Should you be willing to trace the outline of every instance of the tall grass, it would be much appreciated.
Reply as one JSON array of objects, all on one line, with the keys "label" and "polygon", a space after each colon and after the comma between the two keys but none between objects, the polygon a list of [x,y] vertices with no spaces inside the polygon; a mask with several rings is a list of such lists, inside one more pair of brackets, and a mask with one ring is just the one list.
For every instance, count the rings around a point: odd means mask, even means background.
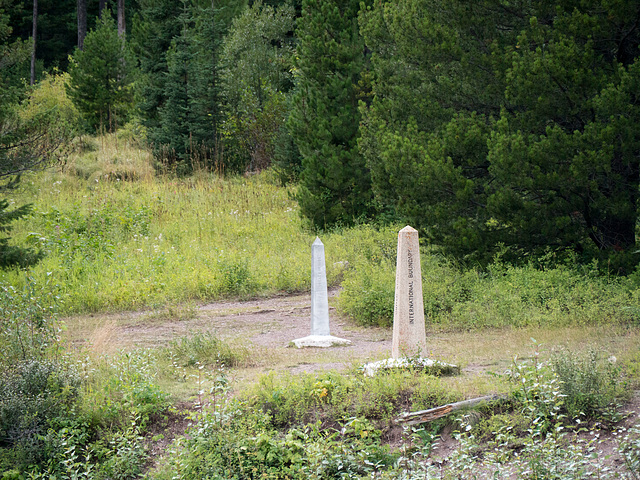
[{"label": "tall grass", "polygon": [[[111,136],[81,141],[83,150],[72,158],[62,171],[49,171],[23,178],[21,190],[11,197],[16,204],[34,203],[36,213],[15,225],[14,236],[17,242],[27,242],[45,250],[48,256],[29,273],[40,284],[58,285],[66,313],[131,309],[189,300],[211,300],[226,297],[245,297],[306,290],[310,280],[310,247],[315,235],[304,228],[289,189],[280,187],[266,174],[249,177],[226,178],[202,171],[189,178],[153,175],[149,153]],[[328,282],[335,284],[346,264],[370,244],[375,246],[375,229],[364,226],[359,229],[325,235]],[[0,282],[20,286],[25,282],[23,271],[10,271],[0,274]],[[366,239],[364,248],[355,246]]]},{"label": "tall grass", "polygon": [[[504,265],[498,260],[486,270],[460,268],[440,255],[422,254],[422,271],[424,310],[428,325],[434,329],[451,329],[472,330],[484,328],[599,325],[608,324],[637,323],[640,298],[637,275],[624,278],[602,276],[595,265],[584,269],[567,263],[545,268],[532,263],[521,266]],[[363,325],[391,326],[393,318],[395,262],[383,256],[379,260],[355,265],[345,276],[339,309]]]}]

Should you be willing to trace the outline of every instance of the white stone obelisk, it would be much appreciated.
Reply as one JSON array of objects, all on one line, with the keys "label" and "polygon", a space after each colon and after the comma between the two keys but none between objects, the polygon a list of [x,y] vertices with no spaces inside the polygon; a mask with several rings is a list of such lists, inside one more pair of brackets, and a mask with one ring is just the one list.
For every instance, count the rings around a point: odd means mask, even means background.
[{"label": "white stone obelisk", "polygon": [[407,225],[398,235],[394,315],[392,346],[392,357],[397,358],[409,356],[426,356],[427,352],[425,324],[423,302],[418,231]]},{"label": "white stone obelisk", "polygon": [[326,270],[324,246],[318,236],[312,245],[311,292],[311,335],[330,335],[329,317],[328,294],[326,276]]},{"label": "white stone obelisk", "polygon": [[327,347],[345,345],[349,345],[351,341],[335,337],[330,335],[328,296],[324,246],[318,236],[312,245],[311,286],[311,335],[299,339],[293,340],[294,345],[299,348],[304,347]]}]

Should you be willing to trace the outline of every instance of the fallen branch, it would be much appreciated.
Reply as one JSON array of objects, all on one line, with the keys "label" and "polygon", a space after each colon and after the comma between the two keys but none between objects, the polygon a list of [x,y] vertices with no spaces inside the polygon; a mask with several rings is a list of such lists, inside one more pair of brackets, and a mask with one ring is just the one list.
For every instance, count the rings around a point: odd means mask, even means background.
[{"label": "fallen branch", "polygon": [[395,423],[406,425],[414,425],[431,421],[442,417],[452,412],[461,410],[467,408],[476,406],[481,404],[498,400],[502,400],[507,398],[507,394],[497,394],[493,395],[487,396],[467,400],[416,412],[405,413],[395,419]]}]

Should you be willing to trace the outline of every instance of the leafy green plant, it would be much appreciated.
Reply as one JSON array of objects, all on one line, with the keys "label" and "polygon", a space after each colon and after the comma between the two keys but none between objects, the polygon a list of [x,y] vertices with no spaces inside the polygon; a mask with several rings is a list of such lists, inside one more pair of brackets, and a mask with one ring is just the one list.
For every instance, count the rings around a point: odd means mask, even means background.
[{"label": "leafy green plant", "polygon": [[140,427],[134,419],[127,428],[109,435],[103,438],[93,446],[94,458],[98,465],[96,478],[101,479],[125,480],[138,477],[143,473],[148,457]]},{"label": "leafy green plant", "polygon": [[13,366],[18,362],[25,362],[34,359],[44,359],[49,355],[56,356],[59,352],[59,342],[58,335],[60,327],[57,321],[57,310],[60,300],[56,292],[57,288],[52,285],[44,285],[37,283],[32,277],[25,277],[22,289],[9,285],[0,285],[0,337],[3,347],[3,354],[0,360],[0,366],[7,367]]},{"label": "leafy green plant", "polygon": [[112,358],[103,358],[98,361],[87,360],[80,370],[85,374],[82,399],[82,411],[90,424],[102,428],[121,428],[128,425],[133,421],[143,429],[153,415],[163,412],[168,407],[168,396],[155,382],[158,375],[157,361],[151,351],[141,351],[123,352]]},{"label": "leafy green plant", "polygon": [[177,364],[182,367],[192,367],[198,365],[210,365],[222,364],[227,367],[234,367],[242,364],[247,361],[249,355],[246,348],[234,348],[221,340],[210,332],[192,332],[187,335],[171,340],[168,346],[163,349],[163,355],[169,358],[172,362]]},{"label": "leafy green plant", "polygon": [[624,393],[621,377],[621,370],[613,358],[606,359],[599,351],[592,349],[583,354],[576,354],[565,350],[555,353],[552,358],[552,366],[560,381],[560,389],[563,395],[563,408],[570,419],[611,419],[615,412],[616,401],[620,399]]},{"label": "leafy green plant", "polygon": [[44,462],[47,458],[44,439],[50,427],[67,417],[79,398],[80,388],[78,376],[63,364],[50,361],[40,358],[32,358],[4,368],[0,382],[0,449],[5,450],[0,457],[0,467],[5,454],[14,460],[14,465],[21,469]]},{"label": "leafy green plant", "polygon": [[[634,278],[622,279],[599,276],[597,267],[584,268],[558,263],[549,268],[535,261],[523,266],[505,265],[499,256],[485,269],[465,269],[436,254],[423,254],[421,258],[423,285],[423,302],[426,321],[435,328],[470,329],[515,326],[560,326],[609,323],[613,320],[622,323],[635,322],[632,310],[626,307],[637,302]],[[363,325],[391,325],[393,314],[395,263],[384,252],[384,246],[379,246],[376,256],[364,251],[359,252],[358,261],[346,273],[338,305],[341,311]],[[367,257],[372,258],[368,263],[362,261]]]},{"label": "leafy green plant", "polygon": [[255,290],[254,283],[247,259],[231,260],[224,259],[217,264],[221,275],[220,290],[222,294],[229,295],[245,296],[250,292]]},{"label": "leafy green plant", "polygon": [[377,264],[362,264],[346,272],[342,285],[343,289],[339,298],[339,309],[355,318],[358,324],[390,327],[393,321],[393,304],[395,285],[395,266],[390,261]]},{"label": "leafy green plant", "polygon": [[619,448],[623,458],[626,467],[632,479],[636,480],[640,479],[640,429],[636,427],[629,429],[629,430],[620,441]]},{"label": "leafy green plant", "polygon": [[443,385],[440,379],[414,371],[405,370],[391,372],[371,377],[365,377],[359,372],[352,376],[341,375],[335,372],[328,372],[317,375],[306,374],[297,376],[268,374],[261,377],[258,384],[248,388],[244,395],[248,403],[269,414],[274,427],[281,429],[311,424],[319,421],[324,425],[337,426],[349,418],[357,418],[371,422],[378,428],[386,432],[392,427],[391,419],[402,411],[408,411],[429,408],[448,403],[460,399],[460,394]]},{"label": "leafy green plant", "polygon": [[531,420],[530,435],[545,438],[548,433],[560,433],[564,428],[563,423],[566,417],[563,411],[563,396],[560,390],[560,380],[549,363],[540,361],[539,353],[537,344],[532,363],[520,362],[514,359],[513,367],[509,373],[515,385],[512,395],[516,403],[516,408],[527,418]]}]

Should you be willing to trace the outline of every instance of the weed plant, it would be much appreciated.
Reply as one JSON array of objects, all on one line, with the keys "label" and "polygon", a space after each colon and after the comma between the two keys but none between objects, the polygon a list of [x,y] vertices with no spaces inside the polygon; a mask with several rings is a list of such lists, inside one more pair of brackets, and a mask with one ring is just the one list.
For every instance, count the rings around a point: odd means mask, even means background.
[{"label": "weed plant", "polygon": [[44,285],[37,283],[32,277],[24,277],[22,286],[17,288],[10,285],[0,285],[0,343],[3,353],[0,357],[0,369],[9,368],[17,363],[30,361],[38,359],[56,358],[60,354],[58,338],[60,326],[57,320],[57,311],[59,304],[59,298],[56,294],[57,288],[46,281]]},{"label": "weed plant", "polygon": [[70,415],[69,411],[77,401],[79,394],[79,382],[77,376],[63,365],[42,359],[33,359],[22,361],[10,369],[4,369],[0,385],[0,471],[9,466],[25,466],[37,464],[46,460],[43,440],[53,422],[66,418]]},{"label": "weed plant", "polygon": [[161,349],[161,355],[168,359],[172,364],[178,367],[193,367],[197,365],[203,365],[207,366],[218,365],[223,365],[227,367],[235,367],[249,364],[250,360],[249,350],[245,347],[233,347],[227,343],[222,341],[210,332],[192,332],[187,335],[177,338],[172,339],[167,346]]},{"label": "weed plant", "polygon": [[[620,479],[638,479],[638,462],[640,447],[637,427],[619,434],[619,452],[625,464],[625,468],[613,468],[607,458],[600,452],[599,435],[596,431],[580,427],[568,414],[567,402],[574,404],[582,397],[565,384],[566,380],[580,383],[586,370],[593,367],[594,356],[574,357],[568,360],[564,353],[560,354],[563,362],[570,362],[570,369],[557,357],[549,362],[541,362],[537,350],[531,362],[515,362],[510,374],[514,385],[508,411],[500,411],[480,419],[467,412],[458,419],[458,428],[455,434],[460,446],[442,465],[426,460],[433,447],[433,433],[421,431],[426,448],[405,450],[396,467],[387,470],[372,478],[405,480],[514,478],[530,480]],[[592,384],[592,394],[603,395],[610,393],[609,381],[611,373],[599,365],[593,376],[599,379]],[[592,414],[601,420],[608,415],[606,408],[601,408]],[[416,438],[416,431],[406,431],[407,437]],[[559,364],[562,371],[555,371]]]},{"label": "weed plant", "polygon": [[630,474],[629,478],[636,480],[640,480],[640,428],[636,426],[632,428],[621,437],[619,445],[625,465]]},{"label": "weed plant", "polygon": [[0,477],[13,479],[44,478],[133,478],[141,473],[147,457],[141,436],[152,419],[167,408],[167,396],[156,386],[157,362],[155,356],[145,351],[126,353],[110,358],[83,358],[69,354],[59,342],[55,302],[49,299],[53,288],[39,284],[30,277],[21,291],[11,286],[0,290],[0,330],[3,354],[0,364]]},{"label": "weed plant", "polygon": [[630,392],[621,378],[622,371],[614,358],[605,358],[599,350],[592,349],[580,355],[563,349],[552,356],[552,367],[560,382],[561,390],[564,396],[563,403],[564,410],[569,418],[581,420],[619,420],[616,413],[619,402],[628,397]]},{"label": "weed plant", "polygon": [[206,409],[198,416],[196,425],[176,444],[167,464],[149,475],[150,478],[160,479],[179,478],[183,479],[220,478],[239,480],[259,478],[272,479],[323,479],[360,478],[384,469],[395,462],[397,456],[380,443],[380,434],[370,422],[361,418],[350,418],[336,428],[320,429],[320,423],[289,429],[284,433],[275,429],[268,415],[245,404],[232,401],[221,406],[216,410]]},{"label": "weed plant", "polygon": [[112,357],[102,357],[94,359],[88,356],[80,361],[78,369],[82,368],[83,380],[83,393],[81,401],[81,407],[84,416],[90,425],[101,428],[116,429],[125,427],[134,420],[143,427],[147,425],[152,416],[168,408],[168,397],[157,384],[158,373],[158,361],[154,352],[147,350],[138,350],[131,352],[123,352]]}]

